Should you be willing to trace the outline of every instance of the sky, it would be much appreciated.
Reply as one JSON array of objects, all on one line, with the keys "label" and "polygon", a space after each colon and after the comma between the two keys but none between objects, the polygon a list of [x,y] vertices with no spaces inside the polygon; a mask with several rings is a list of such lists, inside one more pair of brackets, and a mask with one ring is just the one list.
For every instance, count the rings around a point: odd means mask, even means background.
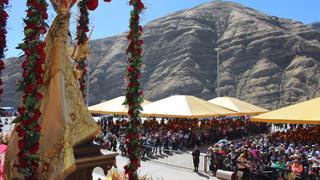
[{"label": "sky", "polygon": [[[270,15],[297,20],[306,24],[317,21],[320,21],[320,13],[319,9],[320,5],[320,0],[230,0],[228,1],[236,2],[249,7],[253,8]],[[114,0],[110,3],[106,3],[102,0],[99,0],[99,7],[94,11],[90,13],[90,28],[94,27],[94,31],[92,33],[91,39],[96,39],[103,38],[127,31],[128,27],[130,8],[128,4],[129,0]],[[23,19],[25,16],[26,0],[9,0],[10,4],[8,8],[9,14],[8,25],[7,46],[6,57],[11,57],[21,55],[21,51],[16,49],[17,45],[22,42],[23,36]],[[160,17],[176,11],[190,8],[204,3],[214,1],[212,0],[143,0],[147,8],[142,15],[142,25]],[[50,5],[49,10],[49,18],[48,23],[50,24],[53,20],[55,14]],[[75,18],[72,18],[71,25],[74,27],[76,22]],[[76,8],[73,8],[74,14],[78,14]],[[74,28],[71,32],[75,33]]]}]

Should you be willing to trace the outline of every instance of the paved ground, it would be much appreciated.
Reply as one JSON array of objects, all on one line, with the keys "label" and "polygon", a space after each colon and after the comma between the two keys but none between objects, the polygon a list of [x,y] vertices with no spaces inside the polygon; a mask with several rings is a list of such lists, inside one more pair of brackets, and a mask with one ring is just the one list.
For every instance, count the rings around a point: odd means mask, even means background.
[{"label": "paved ground", "polygon": [[[157,162],[149,161],[142,161],[141,166],[139,173],[141,175],[147,175],[147,177],[151,177],[155,180],[210,180],[214,180],[218,178],[213,177],[210,175],[203,172],[196,173],[191,170],[182,168],[178,168],[173,166],[165,165]],[[117,158],[117,162],[119,169],[119,170],[123,170],[123,167],[127,164],[128,160],[126,157],[123,157],[119,155]]]}]

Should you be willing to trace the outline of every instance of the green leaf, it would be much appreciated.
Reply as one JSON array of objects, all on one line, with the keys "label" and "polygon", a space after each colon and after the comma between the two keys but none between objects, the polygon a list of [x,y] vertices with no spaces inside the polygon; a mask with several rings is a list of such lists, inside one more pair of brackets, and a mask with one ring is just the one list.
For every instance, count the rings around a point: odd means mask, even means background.
[{"label": "green leaf", "polygon": [[17,88],[16,92],[21,91],[23,91],[25,88],[25,83],[22,81],[21,81],[17,83],[18,88]]},{"label": "green leaf", "polygon": [[28,30],[27,28],[24,32],[25,36],[28,36],[32,31],[33,33],[33,29],[28,28]]},{"label": "green leaf", "polygon": [[20,49],[23,50],[27,48],[28,46],[24,43],[20,43],[16,48],[16,49]]},{"label": "green leaf", "polygon": [[30,78],[32,83],[35,84],[36,80],[36,77],[34,73],[32,73],[31,75],[30,73]]},{"label": "green leaf", "polygon": [[28,159],[32,160],[39,161],[40,159],[38,154],[31,154],[33,155],[29,155],[28,158]]},{"label": "green leaf", "polygon": [[21,116],[16,118],[10,123],[13,124],[20,123],[22,120]]},{"label": "green leaf", "polygon": [[35,101],[34,97],[30,96],[27,96],[25,104],[27,107],[32,106],[35,102]]},{"label": "green leaf", "polygon": [[24,54],[20,55],[18,58],[20,59],[24,57],[26,55]]},{"label": "green leaf", "polygon": [[36,57],[33,55],[32,55],[28,57],[28,61],[30,61],[30,63],[31,63],[36,60]]}]

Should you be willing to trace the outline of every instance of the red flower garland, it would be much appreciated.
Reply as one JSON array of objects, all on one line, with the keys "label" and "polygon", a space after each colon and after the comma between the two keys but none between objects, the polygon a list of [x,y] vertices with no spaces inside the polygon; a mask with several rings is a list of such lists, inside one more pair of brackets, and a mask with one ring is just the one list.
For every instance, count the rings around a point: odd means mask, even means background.
[{"label": "red flower garland", "polygon": [[22,64],[23,71],[22,75],[23,79],[20,83],[18,90],[24,91],[23,100],[23,105],[18,108],[19,116],[18,118],[14,120],[14,123],[18,123],[15,129],[21,138],[18,145],[20,151],[18,155],[19,159],[19,164],[16,165],[20,174],[26,179],[37,179],[37,174],[39,159],[37,152],[39,149],[39,143],[41,127],[38,124],[38,120],[41,115],[41,113],[37,104],[43,97],[39,91],[43,84],[43,75],[44,71],[43,66],[46,56],[44,49],[46,44],[41,40],[40,36],[46,33],[48,26],[45,21],[48,17],[47,10],[47,4],[46,0],[27,0],[27,16],[24,20],[26,25],[24,29],[25,38],[23,43],[19,44],[18,48],[24,51],[24,57],[25,59]]},{"label": "red flower garland", "polygon": [[[77,44],[81,46],[88,42],[88,38],[86,34],[86,33],[90,31],[88,26],[89,22],[89,14],[88,10],[94,10],[97,8],[98,4],[98,0],[81,0],[83,1],[79,1],[78,5],[80,12],[80,16],[78,20],[77,33]],[[81,76],[79,80],[80,88],[81,91],[84,98],[86,97],[86,81],[87,69],[87,65],[85,61],[87,59],[85,58],[78,60],[77,66],[76,68],[81,72]],[[103,0],[106,2],[111,2],[111,0]]]},{"label": "red flower garland", "polygon": [[130,0],[130,5],[133,6],[133,10],[131,12],[130,25],[130,29],[129,33],[127,37],[129,41],[129,45],[126,51],[129,56],[128,61],[128,66],[126,76],[128,80],[128,84],[126,90],[126,99],[125,104],[128,104],[129,109],[128,112],[129,118],[129,122],[127,126],[126,143],[130,161],[128,165],[125,166],[125,173],[129,175],[129,180],[137,180],[138,178],[137,170],[140,166],[141,154],[141,137],[140,132],[141,120],[139,116],[142,109],[141,104],[143,101],[143,92],[140,88],[141,69],[142,61],[142,47],[143,41],[141,40],[142,28],[139,24],[140,14],[144,8],[144,5],[141,0]]},{"label": "red flower garland", "polygon": [[[88,23],[89,25],[89,15],[87,6],[87,2],[84,0],[83,1],[79,1],[78,5],[80,12],[80,16],[78,20],[77,33],[77,44],[81,46],[87,43],[88,38],[86,34],[89,30]],[[80,88],[84,99],[86,96],[86,77],[85,79],[87,72],[87,65],[85,62],[86,58],[84,58],[77,61],[77,66],[76,68],[81,72],[81,76],[79,80]]]},{"label": "red flower garland", "polygon": [[[6,46],[6,36],[7,30],[6,32],[6,27],[8,16],[7,11],[6,13],[5,9],[8,4],[8,0],[0,0],[0,75],[2,74],[1,70],[5,69],[5,65],[3,60],[5,56],[4,57],[4,53]],[[1,78],[0,80],[0,95],[4,94],[3,93],[3,83]],[[2,128],[3,126],[0,122],[0,132],[2,132]]]}]

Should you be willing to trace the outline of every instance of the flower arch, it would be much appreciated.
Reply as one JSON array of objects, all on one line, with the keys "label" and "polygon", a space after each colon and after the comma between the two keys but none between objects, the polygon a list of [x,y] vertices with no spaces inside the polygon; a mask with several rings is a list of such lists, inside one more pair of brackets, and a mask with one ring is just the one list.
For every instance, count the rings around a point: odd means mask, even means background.
[{"label": "flower arch", "polygon": [[[15,165],[15,167],[24,179],[38,179],[40,158],[38,154],[41,145],[39,140],[41,136],[41,127],[38,122],[42,114],[37,102],[44,100],[40,90],[45,85],[44,78],[44,64],[46,60],[46,56],[45,52],[46,44],[41,36],[47,34],[48,26],[46,22],[48,18],[47,9],[49,3],[45,0],[27,0],[26,18],[24,20],[25,25],[24,32],[25,37],[22,43],[17,47],[24,52],[22,65],[23,71],[22,75],[23,79],[19,84],[18,90],[23,91],[22,104],[18,109],[19,115],[14,121],[16,125],[15,129],[20,139],[18,143],[19,150],[18,157],[18,161]],[[128,55],[128,64],[126,72],[127,85],[126,92],[126,99],[124,103],[128,105],[128,109],[129,121],[127,129],[126,142],[129,155],[129,164],[125,166],[125,173],[129,176],[129,180],[133,180],[138,179],[137,171],[140,166],[141,154],[141,137],[140,130],[141,120],[139,116],[142,109],[141,104],[143,101],[143,92],[140,88],[140,84],[142,60],[142,50],[143,40],[141,39],[142,27],[140,24],[140,15],[145,7],[141,0],[130,0],[129,5],[133,7],[130,16],[130,30],[127,37],[129,42],[126,52]],[[98,0],[51,0],[55,9],[59,4],[54,3],[59,2],[66,6],[71,2],[70,6],[76,3],[80,10],[80,16],[78,20],[77,33],[77,45],[83,48],[84,53],[80,56],[74,58],[77,62],[77,69],[82,72],[79,79],[80,89],[84,98],[86,95],[86,82],[85,77],[87,72],[86,67],[87,52],[86,45],[88,42],[87,34],[89,31],[88,25],[89,21],[89,10],[95,10],[98,6]],[[8,4],[8,0],[0,0],[0,11],[1,15],[0,22],[0,74],[5,65],[2,60],[4,57],[4,52],[6,45],[6,22],[8,16],[5,9]],[[2,82],[0,79],[0,94],[2,94]],[[109,2],[112,0],[103,0]]]}]

